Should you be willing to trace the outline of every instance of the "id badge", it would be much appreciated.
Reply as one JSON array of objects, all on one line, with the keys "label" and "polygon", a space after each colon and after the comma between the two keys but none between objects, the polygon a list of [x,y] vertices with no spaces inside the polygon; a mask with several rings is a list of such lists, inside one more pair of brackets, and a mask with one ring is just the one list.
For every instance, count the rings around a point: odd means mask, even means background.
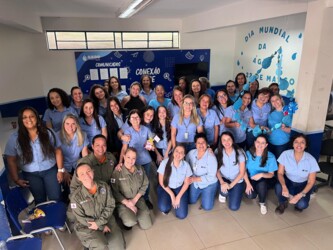
[{"label": "id badge", "polygon": [[187,140],[189,136],[189,133],[187,132],[184,133],[184,138]]}]

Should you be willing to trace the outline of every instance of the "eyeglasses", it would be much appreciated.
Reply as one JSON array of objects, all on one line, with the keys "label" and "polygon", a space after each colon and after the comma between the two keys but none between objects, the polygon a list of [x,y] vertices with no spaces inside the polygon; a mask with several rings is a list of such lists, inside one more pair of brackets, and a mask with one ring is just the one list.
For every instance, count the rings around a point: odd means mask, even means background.
[{"label": "eyeglasses", "polygon": [[193,105],[193,102],[184,102],[184,105],[191,106]]},{"label": "eyeglasses", "polygon": [[218,99],[224,99],[228,96],[226,95],[220,95],[222,96],[217,96]]}]

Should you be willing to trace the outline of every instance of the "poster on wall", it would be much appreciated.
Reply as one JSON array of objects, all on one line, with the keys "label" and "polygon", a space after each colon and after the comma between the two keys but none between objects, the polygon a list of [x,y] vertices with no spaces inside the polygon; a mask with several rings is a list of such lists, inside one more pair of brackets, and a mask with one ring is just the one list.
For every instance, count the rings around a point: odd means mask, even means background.
[{"label": "poster on wall", "polygon": [[175,67],[178,65],[195,65],[199,66],[204,65],[206,75],[209,71],[210,53],[210,49],[199,49],[197,50],[170,50],[124,51],[101,51],[75,52],[76,65],[79,85],[85,94],[88,94],[90,89],[93,84],[103,84],[105,80],[112,76],[118,77],[122,87],[128,89],[132,82],[136,81],[140,81],[142,75],[146,74],[151,75],[154,85],[161,84],[165,87],[166,93],[171,92],[177,76],[175,78]]},{"label": "poster on wall", "polygon": [[260,82],[260,87],[267,87],[273,82],[278,83],[282,94],[288,97],[293,97],[298,75],[302,48],[304,27],[305,23],[305,15],[289,20],[288,18],[280,19],[273,19],[262,22],[258,22],[245,25],[238,28],[237,37],[235,62],[234,71],[236,75],[239,72],[244,72],[248,79],[256,79]]}]

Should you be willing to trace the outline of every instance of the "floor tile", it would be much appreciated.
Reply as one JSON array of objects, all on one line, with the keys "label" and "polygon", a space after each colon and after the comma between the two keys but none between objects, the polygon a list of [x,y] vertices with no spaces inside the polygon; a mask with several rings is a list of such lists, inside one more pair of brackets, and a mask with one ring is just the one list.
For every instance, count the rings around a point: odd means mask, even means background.
[{"label": "floor tile", "polygon": [[205,247],[209,247],[233,241],[249,237],[248,235],[228,212],[227,210],[219,210],[221,211],[216,211],[205,214],[194,216],[188,218],[199,237],[202,241],[204,243]]},{"label": "floor tile", "polygon": [[316,246],[320,249],[332,249],[333,247],[333,220],[329,220],[325,218],[325,219],[318,220],[307,223],[293,227],[291,228],[293,229],[308,239]]},{"label": "floor tile", "polygon": [[252,250],[259,250],[261,249],[252,239],[248,238],[246,239],[244,239],[233,242],[220,245],[209,248],[206,249],[208,250],[237,250],[241,249]]},{"label": "floor tile", "polygon": [[299,232],[289,228],[268,233],[252,237],[256,244],[263,249],[276,250],[284,249],[293,250],[306,250],[317,249],[308,239]]},{"label": "floor tile", "polygon": [[138,226],[134,226],[132,230],[124,232],[124,234],[126,242],[126,250],[149,250],[151,249],[146,235],[145,230],[140,229]]},{"label": "floor tile", "polygon": [[197,250],[205,248],[203,244],[200,240],[198,236],[188,220],[189,219],[179,220],[174,221],[156,224],[150,229],[145,231],[151,248],[153,250],[180,250],[178,249],[187,250]]}]

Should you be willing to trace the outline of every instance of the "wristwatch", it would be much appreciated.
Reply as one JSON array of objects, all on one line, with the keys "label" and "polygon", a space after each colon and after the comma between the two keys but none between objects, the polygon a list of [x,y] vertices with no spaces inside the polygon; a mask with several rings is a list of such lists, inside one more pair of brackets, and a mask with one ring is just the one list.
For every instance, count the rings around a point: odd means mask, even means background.
[{"label": "wristwatch", "polygon": [[64,173],[65,171],[65,169],[63,168],[58,168],[58,172],[60,172]]}]

